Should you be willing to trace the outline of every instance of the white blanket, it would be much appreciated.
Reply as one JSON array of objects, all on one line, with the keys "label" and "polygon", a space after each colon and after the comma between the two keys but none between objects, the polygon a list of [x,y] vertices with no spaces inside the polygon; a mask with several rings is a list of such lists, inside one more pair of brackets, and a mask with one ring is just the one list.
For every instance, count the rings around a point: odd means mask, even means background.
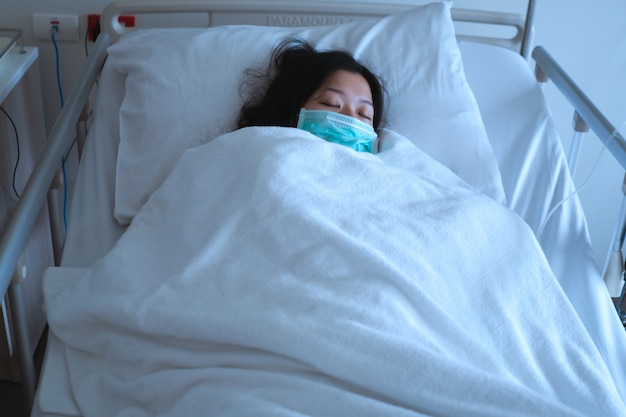
[{"label": "white blanket", "polygon": [[625,416],[626,410],[598,353],[553,276],[530,230],[515,214],[465,185],[460,179],[402,139],[388,132],[379,155],[358,153],[291,128],[245,128],[188,151],[160,189],[151,198],[109,254],[89,269],[52,268],[45,277],[45,298],[51,331],[66,344],[66,354],[74,397],[85,416],[485,416]]}]

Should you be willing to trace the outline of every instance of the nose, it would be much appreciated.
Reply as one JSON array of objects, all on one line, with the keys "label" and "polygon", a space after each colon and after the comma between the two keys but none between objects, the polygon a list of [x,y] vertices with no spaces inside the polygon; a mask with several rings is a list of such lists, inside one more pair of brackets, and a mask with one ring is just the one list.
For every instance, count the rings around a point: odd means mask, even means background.
[{"label": "nose", "polygon": [[351,106],[345,106],[341,108],[340,112],[341,114],[355,118],[357,118],[358,114],[356,110],[356,109]]}]

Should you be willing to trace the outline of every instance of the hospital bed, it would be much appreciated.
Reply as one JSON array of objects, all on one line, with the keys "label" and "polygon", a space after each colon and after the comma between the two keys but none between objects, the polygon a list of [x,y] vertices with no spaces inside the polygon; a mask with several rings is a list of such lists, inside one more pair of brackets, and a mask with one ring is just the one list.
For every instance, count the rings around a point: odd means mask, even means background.
[{"label": "hospital bed", "polygon": [[[0,282],[7,288],[36,209],[43,200],[61,156],[74,140],[73,131],[96,80],[97,93],[73,197],[61,265],[47,271],[45,287],[50,326],[46,354],[32,416],[216,414],[218,409],[274,415],[362,413],[373,415],[589,415],[591,409],[603,415],[621,415],[626,397],[626,342],[624,331],[592,252],[584,214],[573,185],[568,164],[539,83],[529,68],[533,3],[526,16],[452,9],[454,21],[513,27],[514,36],[482,36],[453,30],[447,3],[423,6],[340,3],[206,1],[191,3],[124,2],[111,4],[102,14],[102,32],[91,52],[85,71],[52,130],[49,144],[2,239]],[[256,265],[258,246],[272,247],[274,232],[286,222],[290,227],[277,234],[276,245],[310,239],[296,220],[269,221],[258,245],[247,246],[256,226],[232,213],[255,213],[259,205],[280,213],[293,201],[267,187],[288,164],[307,164],[307,156],[317,153],[389,180],[384,188],[359,177],[358,184],[369,192],[349,195],[356,200],[388,191],[413,185],[394,181],[382,162],[394,166],[402,179],[433,175],[468,199],[513,224],[510,237],[498,243],[512,249],[505,258],[474,253],[477,266],[454,264],[472,251],[452,243],[470,241],[452,231],[450,244],[430,241],[439,255],[428,268],[456,271],[449,282],[419,282],[425,294],[402,281],[396,269],[415,260],[400,257],[406,249],[400,245],[383,263],[367,244],[369,229],[357,229],[362,239],[344,241],[346,232],[338,234],[336,254],[313,248],[298,254],[297,270],[309,260],[329,277],[345,269],[356,277],[381,267],[386,279],[364,289],[341,281],[355,298],[333,293],[333,287],[290,287],[293,269],[274,284],[294,291],[265,294],[249,277],[265,273],[265,263]],[[352,51],[384,79],[389,93],[388,130],[381,131],[381,153],[363,161],[349,152],[280,130],[259,130],[267,147],[240,131],[229,133],[239,101],[241,77],[246,69],[263,64],[278,41],[294,34],[314,41],[320,48],[341,47]],[[220,274],[246,267],[243,258],[255,264],[234,288],[224,281],[203,295],[217,317],[194,311],[199,299],[179,289],[192,282],[196,293],[206,284],[190,274],[208,260],[172,250],[201,246],[201,234],[189,220],[197,215],[191,191],[178,193],[181,183],[197,189],[195,167],[200,154],[212,158],[205,170],[224,174],[211,188],[219,198],[208,198],[207,229],[215,228],[217,242],[234,240],[235,250],[226,251],[238,262],[220,262]],[[625,168],[624,140],[584,96],[544,49],[533,51],[541,80],[552,79]],[[153,17],[173,12],[208,15],[211,29],[150,29],[130,33],[116,20],[122,14]],[[171,274],[179,279],[145,293],[134,285],[179,261],[185,264]],[[292,183],[311,184],[309,176],[294,168],[279,179],[296,204],[301,193]],[[205,326],[224,337],[206,345],[191,336]],[[27,395],[34,398],[34,370],[23,360]],[[364,252],[349,267],[342,263],[343,247]],[[505,205],[524,221],[521,226],[498,210]],[[254,208],[237,199],[237,183],[251,186],[242,190]],[[189,239],[169,242],[178,226],[190,234]],[[376,219],[404,237],[398,225],[383,216]],[[410,329],[426,342],[427,348],[404,336]],[[145,231],[146,223],[168,224],[167,230]],[[435,193],[448,193],[432,182],[418,183]],[[408,293],[435,309],[418,310]],[[463,213],[451,219],[461,225],[475,218]],[[435,223],[435,237],[455,228]],[[542,330],[519,312],[546,321]],[[263,312],[278,304],[279,318]],[[337,179],[315,178],[330,188]],[[241,288],[264,293],[260,301]],[[166,288],[184,297],[170,301]],[[94,294],[93,300],[74,299],[74,295]],[[389,275],[400,292],[386,287]],[[131,239],[144,234],[140,249]],[[431,234],[425,214],[423,234]],[[467,363],[492,370],[485,374]],[[488,320],[492,313],[508,321]],[[324,293],[315,305],[310,296]],[[326,319],[312,324],[306,317]],[[471,321],[478,313],[485,323]],[[222,159],[236,154],[237,162]]]}]

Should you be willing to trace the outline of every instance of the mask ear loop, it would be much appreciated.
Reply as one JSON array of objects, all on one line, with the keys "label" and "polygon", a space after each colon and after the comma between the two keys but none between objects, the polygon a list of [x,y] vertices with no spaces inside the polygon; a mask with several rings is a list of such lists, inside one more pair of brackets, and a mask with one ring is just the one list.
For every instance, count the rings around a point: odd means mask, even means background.
[{"label": "mask ear loop", "polygon": [[604,140],[602,148],[598,154],[595,160],[591,170],[581,185],[572,192],[566,196],[556,204],[551,209],[542,223],[536,235],[537,240],[541,240],[540,239],[547,224],[556,211],[566,202],[571,198],[580,192],[587,184],[593,175],[597,167],[601,157],[604,152],[608,146],[609,141],[626,125],[626,120],[620,127],[615,130]]}]

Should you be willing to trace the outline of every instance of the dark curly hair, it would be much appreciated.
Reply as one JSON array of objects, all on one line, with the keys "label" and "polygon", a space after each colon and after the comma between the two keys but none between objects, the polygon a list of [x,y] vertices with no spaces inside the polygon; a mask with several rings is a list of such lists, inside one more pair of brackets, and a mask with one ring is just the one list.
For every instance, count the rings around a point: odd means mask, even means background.
[{"label": "dark curly hair", "polygon": [[[242,106],[237,123],[238,128],[250,126],[281,126],[290,127],[295,126],[300,108],[330,75],[340,70],[361,74],[368,82],[372,95],[374,109],[373,128],[378,129],[383,115],[384,105],[384,92],[382,84],[378,77],[346,51],[340,50],[319,51],[306,41],[289,38],[280,43],[272,54],[269,66],[266,71],[255,75],[263,80],[262,85],[255,85],[256,93],[247,93],[248,99]],[[247,75],[254,75],[251,70]]]}]

